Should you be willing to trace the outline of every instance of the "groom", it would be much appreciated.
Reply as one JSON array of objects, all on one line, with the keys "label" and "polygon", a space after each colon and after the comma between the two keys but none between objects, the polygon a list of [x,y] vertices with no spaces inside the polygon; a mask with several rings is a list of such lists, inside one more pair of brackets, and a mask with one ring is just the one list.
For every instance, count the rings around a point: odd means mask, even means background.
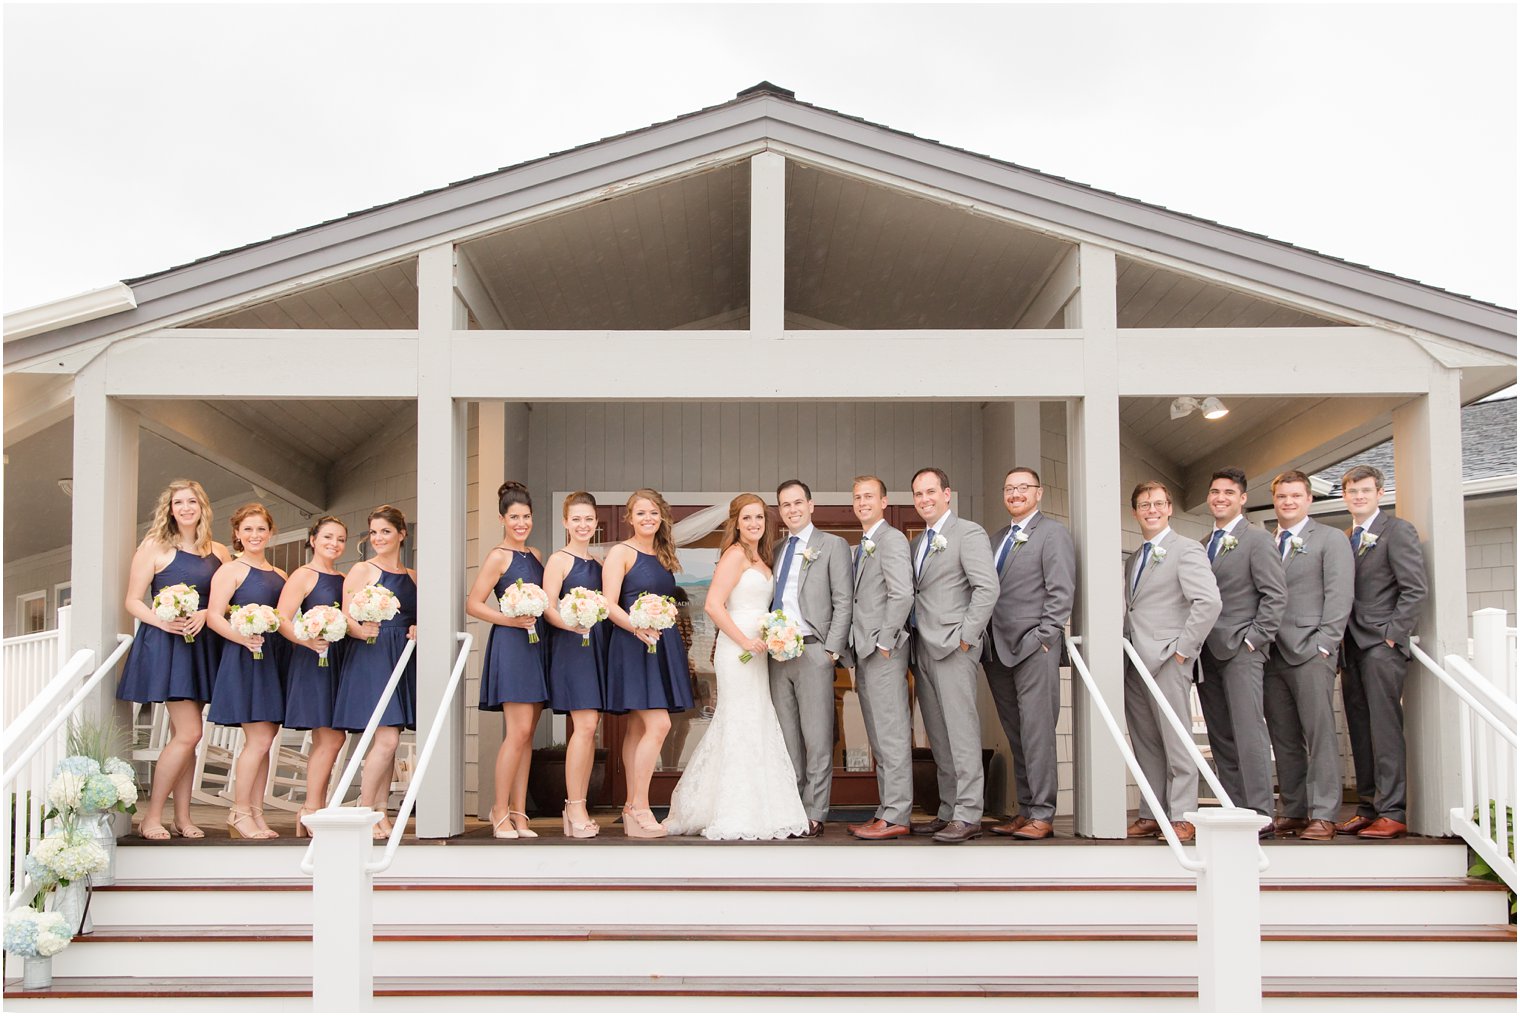
[{"label": "groom", "polygon": [[820,835],[829,805],[833,766],[835,665],[848,651],[852,606],[851,559],[847,543],[840,537],[820,531],[812,525],[814,506],[809,485],[793,478],[777,487],[779,514],[788,532],[774,561],[775,585],[771,610],[783,609],[804,631],[803,655],[788,661],[771,660],[769,669],[771,696],[797,778],[799,793],[809,819],[808,838]]}]

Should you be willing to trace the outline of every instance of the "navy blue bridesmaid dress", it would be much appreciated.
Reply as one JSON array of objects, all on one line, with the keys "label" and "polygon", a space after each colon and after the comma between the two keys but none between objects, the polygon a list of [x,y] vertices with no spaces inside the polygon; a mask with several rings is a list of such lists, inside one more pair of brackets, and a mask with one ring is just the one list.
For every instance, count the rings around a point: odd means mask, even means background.
[{"label": "navy blue bridesmaid dress", "polygon": [[[693,706],[693,695],[686,648],[675,625],[661,632],[656,653],[649,653],[645,644],[630,632],[614,625],[608,649],[606,711],[616,713],[645,709],[662,709],[679,713]],[[674,577],[655,556],[636,551],[636,561],[624,576],[619,601],[623,610],[628,611],[639,596],[646,592],[672,596],[677,588]]]},{"label": "navy blue bridesmaid dress", "polygon": [[[541,616],[535,623],[540,642],[530,643],[527,629],[493,624],[490,631],[482,673],[479,709],[500,712],[504,703],[542,703],[549,699],[547,676],[549,668],[549,632],[554,628]],[[510,550],[511,560],[493,589],[498,600],[508,587],[519,580],[541,586],[543,581],[543,566],[531,552]]]},{"label": "navy blue bridesmaid dress", "polygon": [[[284,638],[275,631],[263,634],[262,659],[256,660],[250,650],[234,642],[225,641],[215,680],[208,718],[219,725],[235,725],[253,722],[283,723],[285,713],[282,674],[287,649]],[[251,569],[231,598],[231,606],[261,604],[276,607],[285,581],[276,570]]]},{"label": "navy blue bridesmaid dress", "polygon": [[[340,673],[331,726],[338,730],[363,731],[385,686],[408,641],[407,630],[415,623],[417,597],[416,583],[407,572],[387,572],[377,568],[379,575],[377,582],[396,593],[401,604],[396,617],[380,623],[380,632],[373,646],[361,637],[349,636]],[[411,730],[416,729],[416,661],[413,655],[380,719],[380,725],[400,727]]]},{"label": "navy blue bridesmaid dress", "polygon": [[[126,660],[117,698],[124,701],[147,703],[187,700],[205,703],[210,700],[224,640],[208,627],[204,627],[190,644],[183,637],[146,624],[139,627]],[[207,605],[212,577],[222,562],[213,554],[199,556],[177,548],[171,561],[152,578],[150,591],[153,596],[165,587],[181,583],[194,586],[200,597],[202,609]]]},{"label": "navy blue bridesmaid dress", "polygon": [[[552,636],[548,682],[550,707],[558,714],[587,709],[602,710],[605,706],[608,629],[617,627],[607,620],[592,626],[589,646],[584,645],[581,634],[550,625]],[[597,560],[576,558],[561,584],[561,596],[578,586],[599,592],[602,588],[602,566]]]},{"label": "navy blue bridesmaid dress", "polygon": [[[285,689],[286,697],[284,727],[297,730],[307,730],[332,726],[333,712],[339,673],[344,652],[353,640],[345,638],[329,645],[327,667],[321,667],[318,654],[303,645],[293,644],[286,647],[288,663],[285,672]],[[344,575],[317,573],[316,584],[300,605],[302,612],[317,606],[335,606],[341,604]]]}]

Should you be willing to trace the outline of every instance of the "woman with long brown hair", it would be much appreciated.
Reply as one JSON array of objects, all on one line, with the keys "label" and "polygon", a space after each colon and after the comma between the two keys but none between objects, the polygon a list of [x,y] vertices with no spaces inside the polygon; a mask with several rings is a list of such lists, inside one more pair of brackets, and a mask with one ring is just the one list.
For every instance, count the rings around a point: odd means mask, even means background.
[{"label": "woman with long brown hair", "polygon": [[[165,703],[171,733],[154,766],[150,796],[140,815],[140,835],[147,840],[168,840],[171,831],[163,826],[162,814],[172,791],[174,797],[175,833],[189,839],[203,838],[204,832],[191,821],[190,808],[195,751],[202,734],[202,708],[210,699],[223,641],[213,632],[204,630],[212,579],[219,567],[231,558],[226,547],[212,539],[212,509],[205,491],[197,481],[177,478],[160,494],[147,534],[131,559],[125,607],[140,622],[117,694],[119,700],[142,703]],[[165,621],[147,603],[161,590],[174,585],[194,587],[201,609]]]},{"label": "woman with long brown hair", "polygon": [[686,711],[694,702],[685,648],[674,626],[661,630],[638,627],[628,613],[638,598],[646,592],[669,597],[676,589],[675,575],[680,567],[672,534],[673,521],[669,505],[657,491],[645,488],[634,492],[627,501],[625,517],[633,532],[630,539],[611,548],[603,568],[603,590],[608,602],[609,618],[617,628],[611,634],[608,652],[607,712],[630,714],[621,751],[629,789],[622,816],[625,835],[637,838],[660,838],[667,834],[650,809],[649,788],[661,748],[671,726],[669,713]]}]

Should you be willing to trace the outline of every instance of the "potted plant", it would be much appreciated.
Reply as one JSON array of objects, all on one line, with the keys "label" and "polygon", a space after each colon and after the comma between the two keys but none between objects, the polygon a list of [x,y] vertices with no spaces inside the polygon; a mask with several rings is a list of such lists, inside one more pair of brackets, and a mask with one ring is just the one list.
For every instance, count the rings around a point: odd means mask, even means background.
[{"label": "potted plant", "polygon": [[38,990],[50,987],[52,983],[51,957],[66,948],[71,942],[72,934],[63,915],[29,906],[15,909],[6,915],[3,939],[4,951],[8,954],[23,957],[23,990]]}]

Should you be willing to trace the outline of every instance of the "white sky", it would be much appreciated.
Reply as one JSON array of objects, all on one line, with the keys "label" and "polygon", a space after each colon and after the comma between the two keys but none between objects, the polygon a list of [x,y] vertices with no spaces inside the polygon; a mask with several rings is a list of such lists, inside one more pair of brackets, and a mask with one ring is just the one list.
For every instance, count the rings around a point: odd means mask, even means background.
[{"label": "white sky", "polygon": [[446,6],[6,5],[4,12],[4,310],[17,309],[132,277],[725,101],[763,78],[793,90],[805,101],[1514,308],[1516,304],[1516,15],[1514,6],[918,5]]}]

